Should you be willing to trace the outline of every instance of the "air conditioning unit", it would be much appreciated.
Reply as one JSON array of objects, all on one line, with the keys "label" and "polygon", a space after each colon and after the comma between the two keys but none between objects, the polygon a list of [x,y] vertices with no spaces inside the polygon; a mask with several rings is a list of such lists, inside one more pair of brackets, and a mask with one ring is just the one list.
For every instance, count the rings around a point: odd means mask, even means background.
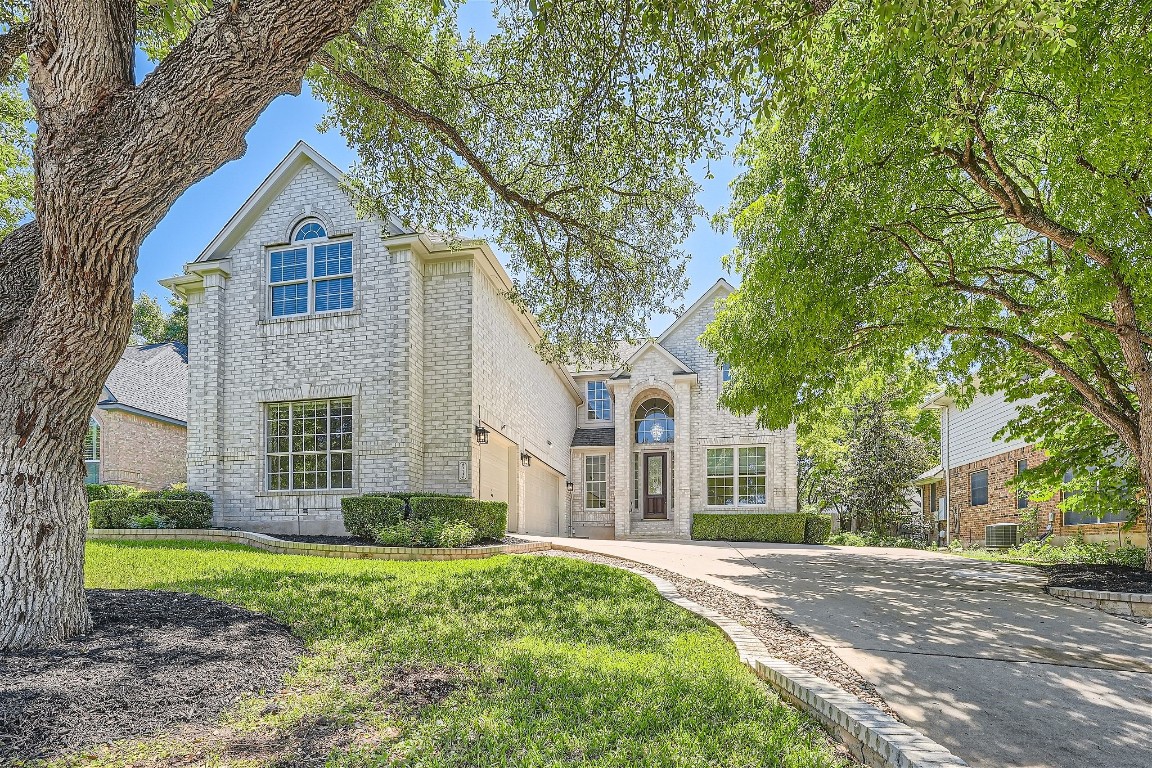
[{"label": "air conditioning unit", "polygon": [[1003,523],[985,526],[985,547],[989,549],[1008,549],[1017,546],[1019,539],[1019,526],[1015,523]]}]

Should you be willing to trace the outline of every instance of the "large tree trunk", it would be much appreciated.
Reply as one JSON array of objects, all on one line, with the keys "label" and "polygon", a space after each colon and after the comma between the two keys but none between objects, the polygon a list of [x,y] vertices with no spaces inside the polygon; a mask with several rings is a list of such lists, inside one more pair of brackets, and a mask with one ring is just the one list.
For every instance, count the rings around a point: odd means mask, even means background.
[{"label": "large tree trunk", "polygon": [[131,322],[132,285],[140,243],[184,190],[245,150],[244,135],[271,100],[282,93],[297,92],[310,59],[325,42],[347,31],[370,0],[241,0],[216,6],[142,83],[135,85],[133,72],[136,0],[47,0],[33,3],[28,29],[29,91],[39,122],[34,155],[36,221],[0,242],[0,649],[47,645],[88,629],[90,622],[83,590],[83,550],[87,519],[81,453],[90,412],[127,341]]}]

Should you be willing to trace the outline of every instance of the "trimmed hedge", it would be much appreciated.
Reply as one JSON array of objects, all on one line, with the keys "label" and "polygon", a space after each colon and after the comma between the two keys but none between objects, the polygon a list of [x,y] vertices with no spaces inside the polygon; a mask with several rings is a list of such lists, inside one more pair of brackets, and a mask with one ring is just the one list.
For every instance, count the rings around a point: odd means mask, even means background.
[{"label": "trimmed hedge", "polygon": [[140,490],[135,487],[130,485],[112,484],[86,484],[87,497],[89,502],[109,499],[128,498],[136,497],[140,494]]},{"label": "trimmed hedge", "polygon": [[351,535],[370,540],[375,540],[375,531],[400,523],[406,515],[406,500],[398,496],[374,495],[365,495],[356,497],[345,497],[341,499],[341,506],[345,528]]},{"label": "trimmed hedge", "polygon": [[806,514],[804,541],[805,544],[824,544],[831,534],[832,526],[832,519],[830,515],[824,514]]},{"label": "trimmed hedge", "polygon": [[[823,543],[809,540],[809,535],[814,539],[823,529],[823,521],[814,520],[809,524],[809,518],[827,517],[802,513],[707,513],[693,515],[692,538],[697,540],[747,541],[781,543]],[[827,518],[827,522],[830,531],[831,520]]]},{"label": "trimmed hedge", "polygon": [[146,491],[139,494],[138,498],[150,498],[170,500],[179,500],[196,501],[212,505],[212,497],[208,494],[204,492],[187,490],[186,488],[178,489],[167,489],[155,491]]},{"label": "trimmed hedge", "polygon": [[465,522],[476,530],[480,539],[501,539],[506,535],[508,506],[506,502],[483,501],[466,497],[448,496],[419,495],[409,498],[409,508],[413,519],[424,520],[438,518],[448,522]]},{"label": "trimmed hedge", "polygon": [[133,518],[143,518],[148,515],[153,519],[161,518],[170,523],[172,528],[206,528],[210,526],[212,515],[212,504],[197,500],[133,497],[96,500],[89,503],[90,524],[92,528],[128,528]]}]

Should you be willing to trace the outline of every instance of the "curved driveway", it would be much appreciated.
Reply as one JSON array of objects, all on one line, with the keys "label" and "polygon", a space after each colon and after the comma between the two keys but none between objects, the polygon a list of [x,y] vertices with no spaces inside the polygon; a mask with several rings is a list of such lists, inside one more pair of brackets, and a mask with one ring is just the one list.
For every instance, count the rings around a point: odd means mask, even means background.
[{"label": "curved driveway", "polygon": [[552,539],[556,542],[633,560],[713,582],[753,598],[807,630],[869,679],[904,720],[977,768],[1149,768],[1152,764],[1152,628],[1065,603],[1041,591],[1044,580],[1034,569],[981,562],[950,555],[908,550],[711,542],[603,541]]}]

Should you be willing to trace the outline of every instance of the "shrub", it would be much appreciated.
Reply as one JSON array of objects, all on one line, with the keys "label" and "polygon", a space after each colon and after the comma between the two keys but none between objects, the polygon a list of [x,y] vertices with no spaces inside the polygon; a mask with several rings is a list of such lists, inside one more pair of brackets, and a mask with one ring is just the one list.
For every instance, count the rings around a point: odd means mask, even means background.
[{"label": "shrub", "polygon": [[1139,569],[1143,569],[1145,565],[1146,550],[1139,547],[1126,546],[1119,548],[1112,553],[1112,557],[1114,564]]},{"label": "shrub", "polygon": [[89,503],[90,525],[94,528],[127,528],[131,519],[150,519],[163,518],[172,524],[167,527],[180,528],[205,528],[210,526],[212,514],[212,504],[197,500],[134,497],[97,500]]},{"label": "shrub", "polygon": [[419,520],[410,519],[384,526],[373,531],[371,538],[381,545],[388,546],[419,547],[430,547],[439,546],[445,526],[444,521],[438,518]]},{"label": "shrub", "polygon": [[465,497],[441,495],[422,495],[410,497],[408,501],[411,518],[422,520],[437,518],[447,522],[465,522],[477,532],[478,539],[500,540],[505,536],[507,529],[507,506],[506,502],[483,501]]},{"label": "shrub", "polygon": [[141,493],[140,490],[130,485],[110,484],[88,484],[86,487],[87,497],[89,502],[109,499],[130,498],[137,496]]},{"label": "shrub", "polygon": [[198,501],[211,505],[213,501],[211,496],[205,492],[188,490],[186,484],[177,484],[183,487],[171,486],[165,489],[156,491],[147,491],[139,494],[139,498],[153,498],[171,500],[181,500]]},{"label": "shrub", "polygon": [[352,535],[365,539],[373,540],[377,531],[393,526],[403,521],[406,507],[405,500],[396,496],[367,495],[356,497],[345,497],[340,500],[345,529]]},{"label": "shrub", "polygon": [[806,515],[799,513],[713,513],[694,515],[692,523],[692,539],[700,540],[753,541],[783,543],[803,543],[805,538]]},{"label": "shrub", "polygon": [[478,531],[469,523],[462,521],[455,521],[445,525],[440,532],[439,541],[440,546],[452,548],[468,546],[479,539]]},{"label": "shrub", "polygon": [[867,532],[860,534],[849,532],[841,532],[828,537],[825,543],[832,546],[879,547],[900,548],[921,549],[926,548],[924,544],[908,537],[889,536],[881,535],[874,532]]},{"label": "shrub", "polygon": [[141,529],[160,529],[173,528],[177,527],[174,521],[168,518],[154,512],[148,512],[142,515],[129,517],[126,523],[126,528]]},{"label": "shrub", "polygon": [[823,544],[830,537],[832,526],[832,520],[831,515],[815,513],[806,513],[805,518],[804,544]]}]

